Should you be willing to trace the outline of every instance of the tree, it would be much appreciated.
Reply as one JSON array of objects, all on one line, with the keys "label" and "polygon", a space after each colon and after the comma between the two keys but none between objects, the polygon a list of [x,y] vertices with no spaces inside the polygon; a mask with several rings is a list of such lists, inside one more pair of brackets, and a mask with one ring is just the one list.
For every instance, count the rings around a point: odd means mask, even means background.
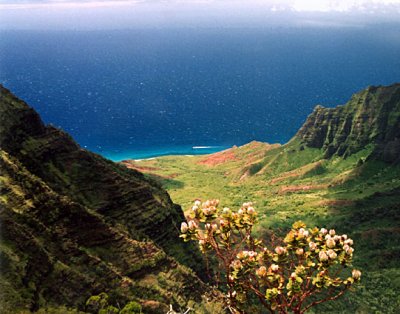
[{"label": "tree", "polygon": [[361,271],[354,269],[350,270],[353,254],[353,241],[345,235],[337,235],[334,229],[317,228],[307,229],[305,224],[300,221],[293,224],[292,228],[283,239],[273,237],[270,248],[252,235],[253,228],[257,220],[257,213],[251,202],[244,203],[238,211],[234,211],[228,208],[218,209],[219,200],[210,200],[203,202],[196,200],[189,216],[188,221],[181,224],[181,237],[186,241],[197,241],[201,250],[204,254],[213,253],[219,263],[218,271],[225,288],[225,300],[227,308],[233,313],[245,313],[252,297],[258,299],[259,303],[271,313],[285,313],[292,312],[298,314],[303,313],[315,305],[328,301],[337,299],[354,285],[360,281]]}]

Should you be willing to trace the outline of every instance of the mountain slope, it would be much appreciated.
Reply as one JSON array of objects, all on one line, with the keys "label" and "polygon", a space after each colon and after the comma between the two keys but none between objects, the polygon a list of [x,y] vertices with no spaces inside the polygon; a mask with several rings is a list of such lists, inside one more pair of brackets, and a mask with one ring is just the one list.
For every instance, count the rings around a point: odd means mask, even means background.
[{"label": "mountain slope", "polygon": [[136,171],[127,169],[82,149],[65,133],[53,127],[44,125],[35,111],[4,88],[0,87],[0,120],[1,209],[0,213],[1,229],[1,306],[6,313],[24,309],[29,311],[44,307],[65,305],[82,309],[85,301],[91,295],[105,291],[112,295],[114,301],[123,304],[130,300],[138,300],[150,312],[165,312],[169,304],[183,308],[193,301],[201,309],[204,304],[202,296],[208,289],[193,272],[176,261],[192,266],[202,275],[202,261],[196,248],[183,244],[178,238],[179,233],[178,226],[184,217],[180,207],[172,203],[167,193],[155,183]]},{"label": "mountain slope", "polygon": [[346,157],[359,151],[371,144],[376,146],[375,157],[387,162],[400,162],[400,84],[395,84],[387,87],[370,87],[363,91],[354,95],[346,105],[333,108],[324,108],[318,105],[312,114],[308,118],[295,137],[309,147],[318,148],[322,149],[325,159],[335,155]]},{"label": "mountain slope", "polygon": [[355,95],[346,105],[332,109],[317,107],[293,139],[285,145],[265,149],[265,144],[246,145],[224,152],[225,157],[234,154],[235,159],[227,159],[224,163],[208,164],[203,162],[218,160],[222,154],[196,157],[165,157],[139,162],[140,166],[154,169],[151,174],[162,178],[162,182],[171,195],[172,199],[188,208],[193,198],[220,198],[223,205],[237,208],[244,201],[253,201],[260,214],[257,231],[259,236],[268,238],[272,229],[278,232],[285,230],[296,220],[303,220],[309,225],[326,226],[348,234],[355,242],[355,266],[363,270],[363,287],[339,301],[321,305],[315,312],[323,313],[397,313],[400,304],[396,293],[400,288],[399,276],[400,272],[400,170],[398,145],[400,125],[400,83],[386,87],[372,87]]}]

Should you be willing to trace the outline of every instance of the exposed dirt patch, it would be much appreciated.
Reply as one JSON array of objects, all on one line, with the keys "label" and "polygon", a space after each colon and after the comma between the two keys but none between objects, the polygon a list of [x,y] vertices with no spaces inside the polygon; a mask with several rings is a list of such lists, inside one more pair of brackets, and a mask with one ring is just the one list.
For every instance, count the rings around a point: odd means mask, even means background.
[{"label": "exposed dirt patch", "polygon": [[279,182],[283,181],[289,178],[293,178],[298,177],[304,175],[313,170],[321,166],[323,162],[319,161],[318,162],[312,163],[296,169],[292,171],[290,171],[283,173],[279,177],[275,178],[270,181],[270,184],[275,184]]},{"label": "exposed dirt patch", "polygon": [[200,164],[210,166],[214,166],[225,163],[229,161],[233,161],[237,160],[234,151],[235,148],[231,148],[220,152],[209,155],[205,158],[199,161],[198,164]]},{"label": "exposed dirt patch", "polygon": [[173,179],[180,175],[176,173],[175,173],[167,175],[165,174],[161,174],[158,172],[162,170],[162,169],[158,167],[146,166],[140,165],[136,162],[133,160],[124,160],[119,163],[123,165],[130,169],[133,169],[141,172],[144,173],[152,175],[161,179]]},{"label": "exposed dirt patch", "polygon": [[132,160],[123,160],[125,161],[121,161],[120,163],[130,169],[134,169],[143,172],[152,172],[156,171],[161,170],[161,168],[148,166],[142,166]]}]

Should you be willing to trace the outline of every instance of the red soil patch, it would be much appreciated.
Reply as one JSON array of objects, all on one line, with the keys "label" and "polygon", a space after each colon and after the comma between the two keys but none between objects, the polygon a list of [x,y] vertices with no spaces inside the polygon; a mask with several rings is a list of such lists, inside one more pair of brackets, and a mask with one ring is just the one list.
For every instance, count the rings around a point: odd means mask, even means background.
[{"label": "red soil patch", "polygon": [[135,161],[131,160],[124,160],[119,163],[123,165],[130,169],[136,170],[143,173],[150,174],[157,177],[164,179],[172,179],[180,175],[175,173],[174,174],[166,175],[160,174],[156,172],[163,169],[158,167],[144,166],[138,165]]},{"label": "red soil patch", "polygon": [[234,146],[232,148],[216,153],[209,155],[205,158],[199,161],[198,164],[210,166],[214,166],[222,164],[231,161],[241,161],[248,164],[263,157],[266,152],[272,149],[280,146],[280,144],[271,144],[254,141],[240,147]]},{"label": "red soil patch", "polygon": [[127,168],[137,170],[143,172],[151,172],[159,170],[161,170],[161,168],[148,166],[141,166],[134,162],[135,161],[127,160],[123,160],[125,161],[121,161],[121,164],[125,165]]},{"label": "red soil patch", "polygon": [[270,181],[270,184],[274,184],[289,178],[293,177],[297,177],[301,174],[299,173],[291,172],[293,173],[285,173],[281,176],[273,179]]},{"label": "red soil patch", "polygon": [[214,166],[225,163],[229,161],[233,161],[237,160],[237,159],[233,150],[234,149],[228,149],[226,150],[212,154],[201,160],[197,163],[200,164],[210,166]]},{"label": "red soil patch", "polygon": [[319,161],[315,163],[314,164],[306,165],[297,169],[296,170],[283,173],[282,174],[282,175],[278,177],[271,180],[270,183],[270,184],[274,184],[289,178],[296,177],[303,175],[315,169],[320,166],[321,166],[322,163]]}]

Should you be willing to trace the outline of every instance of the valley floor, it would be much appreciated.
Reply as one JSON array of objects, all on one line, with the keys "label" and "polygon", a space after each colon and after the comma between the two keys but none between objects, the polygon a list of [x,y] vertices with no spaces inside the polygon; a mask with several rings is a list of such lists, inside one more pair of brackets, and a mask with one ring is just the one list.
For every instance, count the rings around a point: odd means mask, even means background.
[{"label": "valley floor", "polygon": [[368,146],[363,150],[346,158],[338,157],[323,160],[319,149],[299,147],[298,143],[290,143],[284,146],[253,142],[241,147],[235,147],[215,154],[202,156],[169,156],[148,160],[123,162],[128,167],[138,169],[162,184],[169,192],[173,200],[187,210],[195,199],[220,199],[222,205],[237,209],[244,201],[253,201],[259,213],[258,235],[266,237],[272,228],[275,232],[286,231],[295,220],[302,220],[309,225],[325,226],[350,235],[356,242],[355,266],[362,268],[365,275],[360,291],[350,295],[337,304],[328,304],[320,308],[320,312],[367,313],[395,313],[400,306],[400,300],[395,292],[400,290],[400,265],[400,167],[368,159],[371,150]]}]

